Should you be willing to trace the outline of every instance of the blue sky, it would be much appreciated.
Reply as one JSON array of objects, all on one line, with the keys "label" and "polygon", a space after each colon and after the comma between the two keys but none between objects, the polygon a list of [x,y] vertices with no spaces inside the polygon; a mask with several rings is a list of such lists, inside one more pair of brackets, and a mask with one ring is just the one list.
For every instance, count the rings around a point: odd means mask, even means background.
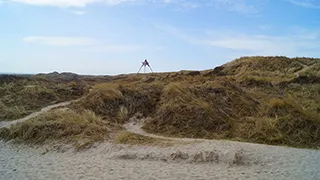
[{"label": "blue sky", "polygon": [[316,0],[0,0],[0,72],[23,73],[34,73],[58,71],[63,72],[73,72],[81,74],[113,74],[134,73],[139,69],[141,61],[147,58],[155,71],[161,72],[165,71],[194,70],[210,69],[242,56],[263,55],[282,55],[290,57],[302,56],[313,57],[320,57],[320,1]]}]

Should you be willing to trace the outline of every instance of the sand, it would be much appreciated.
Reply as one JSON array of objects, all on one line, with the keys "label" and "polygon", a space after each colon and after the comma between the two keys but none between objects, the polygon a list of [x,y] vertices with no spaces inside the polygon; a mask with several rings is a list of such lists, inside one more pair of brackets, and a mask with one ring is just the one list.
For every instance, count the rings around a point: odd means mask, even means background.
[{"label": "sand", "polygon": [[[102,143],[88,150],[81,152],[75,152],[70,149],[65,152],[50,151],[46,153],[44,148],[34,148],[2,142],[0,142],[0,179],[105,179],[193,179],[287,179],[318,179],[320,175],[319,169],[320,155],[319,151],[300,149],[228,142],[212,143],[206,142],[162,148],[158,147],[151,147],[118,145],[108,142]],[[238,151],[238,148],[242,148],[239,162],[234,163],[234,152]]]},{"label": "sand", "polygon": [[[187,139],[169,138],[172,140],[185,142],[166,147],[152,146],[139,146],[121,145],[110,142],[104,142],[96,145],[90,149],[79,152],[75,152],[73,149],[63,145],[54,147],[48,145],[37,147],[32,147],[0,141],[0,179],[8,180],[13,179],[82,179],[129,179],[145,180],[160,179],[184,179],[188,180],[219,179],[286,179],[290,180],[313,179],[319,179],[320,175],[320,150],[301,149],[257,144],[227,141],[192,139]],[[145,135],[159,138],[168,139],[167,137],[158,136],[146,133],[141,128],[143,121],[130,120],[124,127],[129,131]]]}]

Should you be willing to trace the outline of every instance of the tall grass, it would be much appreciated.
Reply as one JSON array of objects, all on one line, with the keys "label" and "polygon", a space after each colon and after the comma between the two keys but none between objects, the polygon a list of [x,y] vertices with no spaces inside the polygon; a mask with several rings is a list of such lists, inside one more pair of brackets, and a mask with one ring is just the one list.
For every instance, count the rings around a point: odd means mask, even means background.
[{"label": "tall grass", "polygon": [[69,110],[59,110],[59,109],[44,114],[30,120],[25,121],[21,123],[13,125],[10,129],[4,128],[0,129],[1,138],[8,140],[13,139],[19,142],[28,143],[38,144],[43,143],[47,141],[54,140],[59,140],[65,142],[71,143],[77,148],[83,148],[87,146],[91,145],[95,142],[99,141],[103,141],[108,134],[108,128],[105,123],[101,118],[90,111],[85,111],[81,113],[77,113],[73,111]]},{"label": "tall grass", "polygon": [[138,112],[139,112],[147,116],[155,112],[156,105],[158,100],[160,96],[160,87],[153,85],[138,85],[134,84],[120,85],[112,83],[105,83],[94,86],[93,90],[80,101],[79,103],[75,104],[73,108],[78,110],[85,109],[89,109],[93,111],[97,114],[101,116],[105,119],[108,119],[115,123],[121,124],[125,122],[131,116]]},{"label": "tall grass", "polygon": [[59,102],[66,101],[73,99],[78,98],[83,95],[86,91],[86,87],[80,83],[60,83],[52,82],[45,80],[39,80],[34,77],[22,77],[18,79],[14,79],[11,81],[10,76],[6,78],[0,76],[0,82],[5,81],[0,84],[0,121],[15,120],[40,109],[51,104]]},{"label": "tall grass", "polygon": [[[142,117],[151,117],[144,127],[147,131],[171,136],[224,139],[234,139],[259,143],[287,145],[298,147],[309,147],[316,148],[320,146],[320,91],[318,77],[319,59],[275,57],[258,57],[244,57],[222,66],[215,70],[210,70],[193,75],[188,72],[143,74],[121,75],[113,77],[83,78],[86,83],[92,85],[91,90],[78,102],[69,107],[73,109],[75,114],[81,114],[87,109],[99,116],[102,121],[110,125],[112,124],[121,125],[136,113],[142,114]],[[49,82],[41,82],[37,84],[30,82],[11,83],[7,81],[4,87],[0,87],[0,103],[0,112],[10,112],[10,107],[13,111],[29,111],[51,102],[78,96],[82,86],[69,84],[55,85]],[[130,141],[132,134],[122,133],[118,138],[123,142]],[[11,130],[3,130],[1,134],[11,134]],[[87,126],[91,128],[90,123],[83,123],[83,129]],[[306,74],[307,80],[296,76]],[[71,129],[66,129],[71,132],[78,132]],[[31,135],[25,139],[34,139]],[[18,115],[24,113],[13,113]]]}]

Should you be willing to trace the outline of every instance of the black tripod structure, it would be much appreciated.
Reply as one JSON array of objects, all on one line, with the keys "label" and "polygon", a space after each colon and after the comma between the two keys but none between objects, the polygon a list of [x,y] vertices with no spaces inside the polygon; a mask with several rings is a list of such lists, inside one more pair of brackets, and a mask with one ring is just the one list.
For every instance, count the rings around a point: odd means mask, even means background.
[{"label": "black tripod structure", "polygon": [[146,71],[146,66],[147,68],[147,65],[153,74],[153,71],[148,61],[147,60],[146,58],[142,63],[142,65],[139,70],[138,73],[138,75],[141,70],[143,66],[144,68],[144,74]]}]

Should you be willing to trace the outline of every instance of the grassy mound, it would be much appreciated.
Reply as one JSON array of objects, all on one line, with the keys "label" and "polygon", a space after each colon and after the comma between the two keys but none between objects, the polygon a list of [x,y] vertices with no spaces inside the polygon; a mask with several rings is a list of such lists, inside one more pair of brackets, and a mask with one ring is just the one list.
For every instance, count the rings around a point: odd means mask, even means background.
[{"label": "grassy mound", "polygon": [[61,83],[55,82],[51,82],[47,80],[38,79],[34,77],[30,77],[0,76],[0,121],[4,121],[13,120],[23,117],[44,107],[52,104],[78,98],[86,92],[86,88],[83,84],[75,82]]},{"label": "grassy mound", "polygon": [[[169,136],[224,139],[230,139],[260,143],[315,148],[320,147],[320,79],[319,74],[320,60],[309,58],[265,57],[243,57],[212,70],[201,71],[184,71],[173,73],[157,73],[145,75],[137,74],[101,77],[85,76],[75,76],[71,74],[64,74],[60,77],[68,76],[69,79],[77,79],[81,83],[75,84],[68,82],[59,83],[58,73],[53,74],[53,83],[47,79],[34,81],[17,78],[0,79],[0,118],[16,118],[22,116],[39,107],[48,103],[82,95],[85,91],[83,84],[91,85],[91,89],[81,100],[70,106],[73,113],[78,114],[88,110],[98,115],[107,124],[122,124],[137,113],[142,114],[143,117],[150,117],[143,128],[151,133],[158,133]],[[132,134],[123,133],[118,139],[125,143]],[[14,135],[12,130],[2,130],[3,137],[10,137]],[[134,143],[141,143],[138,136],[131,139],[139,139]],[[33,139],[31,135],[25,139]],[[83,128],[91,124],[84,124]],[[44,140],[50,136],[43,136]],[[13,137],[21,137],[17,135]]]},{"label": "grassy mound", "polygon": [[[262,57],[259,56],[255,57],[243,57],[235,60],[221,67],[219,73],[224,75],[231,76],[238,80],[243,81],[255,79],[261,81],[277,83],[290,80],[298,75],[302,75],[306,73],[313,74],[317,72],[316,69],[319,64],[319,60],[310,58],[289,58],[281,56],[275,57]],[[315,67],[308,70],[304,72],[304,67],[311,67],[315,66]]]},{"label": "grassy mound", "polygon": [[85,111],[81,113],[77,113],[73,111],[69,110],[58,110],[46,113],[35,118],[18,124],[13,125],[10,129],[4,128],[0,128],[0,137],[6,140],[16,140],[25,143],[31,143],[36,144],[43,143],[49,140],[58,140],[66,142],[71,143],[77,148],[82,148],[88,146],[97,141],[102,141],[108,134],[108,130],[107,126],[103,120],[90,111]]},{"label": "grassy mound", "polygon": [[[317,71],[319,60],[303,58],[269,57],[244,57],[210,71],[192,73],[188,72],[183,72],[163,74],[137,75],[122,75],[113,79],[112,83],[106,83],[94,86],[93,90],[78,104],[76,109],[86,108],[93,111],[104,118],[120,124],[123,123],[136,113],[141,113],[145,117],[151,117],[143,128],[150,133],[157,133],[169,136],[223,139],[221,138],[261,143],[286,145],[298,147],[310,147],[315,148],[320,146],[319,124],[320,114],[320,85],[314,77],[318,77]],[[308,82],[301,77],[308,76]],[[303,79],[298,82],[297,78]]]},{"label": "grassy mound", "polygon": [[224,79],[220,79],[215,81],[210,81],[203,84],[199,84],[191,85],[186,82],[184,83],[172,83],[167,85],[164,89],[159,107],[152,121],[148,122],[145,127],[147,131],[159,133],[163,133],[167,135],[174,136],[212,138],[226,138],[230,136],[232,128],[233,119],[242,116],[251,115],[255,113],[259,107],[259,103],[253,99],[245,92],[240,89],[236,84]]},{"label": "grassy mound", "polygon": [[156,105],[160,95],[161,91],[161,87],[154,85],[149,85],[129,84],[125,85],[113,83],[102,83],[94,86],[91,92],[87,95],[80,101],[73,106],[73,109],[80,111],[84,109],[88,109],[94,112],[100,116],[114,123],[122,123],[129,119],[133,115],[137,112],[143,113],[146,116],[152,115],[156,110]]},{"label": "grassy mound", "polygon": [[269,103],[269,107],[265,112],[267,113],[263,115],[264,116],[247,118],[237,124],[234,133],[234,138],[240,138],[246,141],[270,144],[279,145],[277,144],[286,145],[297,147],[305,147],[316,148],[320,147],[320,115],[312,111],[303,109],[301,106],[295,103],[289,99],[271,99]]}]

